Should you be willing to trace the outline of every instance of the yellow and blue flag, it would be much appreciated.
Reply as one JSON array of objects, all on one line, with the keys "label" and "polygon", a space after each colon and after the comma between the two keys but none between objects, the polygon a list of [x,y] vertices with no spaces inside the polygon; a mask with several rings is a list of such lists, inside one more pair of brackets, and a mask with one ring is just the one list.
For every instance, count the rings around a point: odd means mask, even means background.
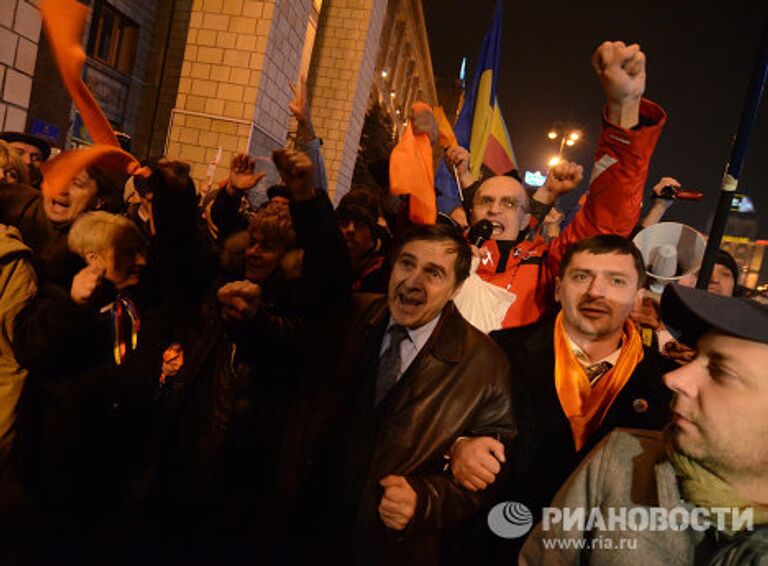
[{"label": "yellow and blue flag", "polygon": [[[473,178],[479,179],[483,165],[496,175],[503,174],[517,167],[516,159],[497,97],[503,6],[502,0],[497,0],[495,12],[488,31],[485,35],[472,80],[465,94],[465,100],[460,114],[455,126],[455,131],[459,144],[470,150],[470,168]],[[441,163],[444,172],[438,171],[436,177],[439,184],[437,188],[440,193],[438,200],[440,210],[447,212],[459,206],[458,191],[455,179],[447,172],[447,168]]]}]

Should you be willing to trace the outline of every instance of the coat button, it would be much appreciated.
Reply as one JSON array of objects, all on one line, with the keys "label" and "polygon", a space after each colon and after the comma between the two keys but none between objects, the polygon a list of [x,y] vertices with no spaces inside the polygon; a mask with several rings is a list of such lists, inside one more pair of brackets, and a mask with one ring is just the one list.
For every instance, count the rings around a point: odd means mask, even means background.
[{"label": "coat button", "polygon": [[649,405],[648,401],[642,398],[638,398],[633,401],[632,406],[635,412],[640,414],[648,412]]}]

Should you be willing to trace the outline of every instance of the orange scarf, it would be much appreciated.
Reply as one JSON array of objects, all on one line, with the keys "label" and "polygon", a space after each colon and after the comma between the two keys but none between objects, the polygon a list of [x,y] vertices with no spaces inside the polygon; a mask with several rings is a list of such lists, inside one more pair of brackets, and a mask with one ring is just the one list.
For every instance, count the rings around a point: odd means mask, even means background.
[{"label": "orange scarf", "polygon": [[594,386],[590,386],[585,370],[578,361],[570,346],[563,322],[562,310],[555,321],[554,334],[555,368],[555,385],[560,403],[571,425],[576,450],[580,451],[601,424],[612,404],[629,379],[638,363],[643,359],[644,353],[640,336],[630,320],[625,323],[622,349],[615,366],[604,375]]},{"label": "orange scarf", "polygon": [[44,0],[40,4],[43,25],[64,85],[72,98],[95,144],[87,149],[64,152],[42,165],[43,178],[42,189],[44,193],[54,196],[61,194],[79,171],[95,164],[117,171],[148,176],[151,171],[141,168],[137,159],[121,149],[112,128],[92,94],[82,79],[82,67],[87,57],[80,43],[89,8],[74,0]]}]

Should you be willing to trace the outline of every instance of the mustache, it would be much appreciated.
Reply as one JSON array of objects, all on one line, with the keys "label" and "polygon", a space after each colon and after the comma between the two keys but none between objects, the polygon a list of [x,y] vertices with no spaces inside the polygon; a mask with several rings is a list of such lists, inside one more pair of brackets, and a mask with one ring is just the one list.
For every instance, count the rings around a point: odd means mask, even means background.
[{"label": "mustache", "polygon": [[585,307],[589,307],[607,311],[607,312],[612,313],[613,311],[612,307],[605,301],[601,299],[597,299],[589,297],[581,299],[578,304],[578,308],[580,309]]}]

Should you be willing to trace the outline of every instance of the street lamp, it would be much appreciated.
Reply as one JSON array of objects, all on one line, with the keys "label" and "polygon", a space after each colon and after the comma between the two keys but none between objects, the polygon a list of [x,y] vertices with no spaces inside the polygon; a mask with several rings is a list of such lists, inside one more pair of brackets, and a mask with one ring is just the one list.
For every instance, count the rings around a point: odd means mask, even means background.
[{"label": "street lamp", "polygon": [[553,129],[547,133],[547,138],[553,141],[559,138],[560,140],[559,150],[557,156],[561,158],[565,146],[572,147],[580,140],[581,136],[580,132],[574,130],[567,134],[563,130]]}]

